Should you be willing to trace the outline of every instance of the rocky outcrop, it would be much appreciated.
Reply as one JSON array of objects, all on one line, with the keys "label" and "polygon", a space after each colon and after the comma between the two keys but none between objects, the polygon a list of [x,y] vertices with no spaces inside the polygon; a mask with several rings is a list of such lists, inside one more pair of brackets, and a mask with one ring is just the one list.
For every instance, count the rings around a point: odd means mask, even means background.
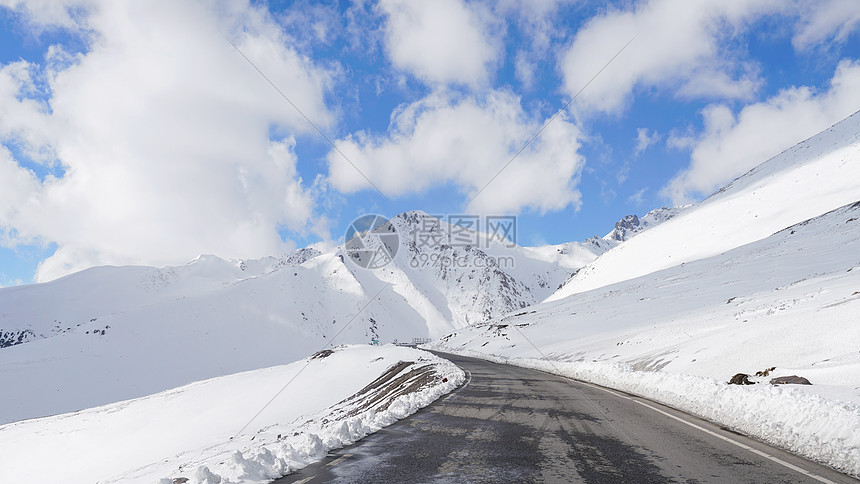
[{"label": "rocky outcrop", "polygon": [[36,334],[32,331],[28,329],[22,330],[0,330],[0,348],[3,348],[25,343],[36,338]]},{"label": "rocky outcrop", "polygon": [[749,380],[750,375],[742,373],[738,373],[732,377],[728,383],[736,385],[750,385],[756,383]]},{"label": "rocky outcrop", "polygon": [[794,375],[778,377],[771,379],[770,382],[772,385],[789,384],[811,385],[811,382],[807,378]]}]

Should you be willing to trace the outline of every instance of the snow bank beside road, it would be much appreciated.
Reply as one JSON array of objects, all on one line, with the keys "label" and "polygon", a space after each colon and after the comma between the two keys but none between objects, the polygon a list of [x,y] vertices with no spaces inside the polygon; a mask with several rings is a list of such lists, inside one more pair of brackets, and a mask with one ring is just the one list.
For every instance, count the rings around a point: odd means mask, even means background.
[{"label": "snow bank beside road", "polygon": [[420,350],[391,346],[352,346],[325,352],[295,363],[205,380],[150,396],[56,416],[12,423],[0,427],[0,454],[5,462],[0,468],[0,482],[61,482],[68,483],[117,482],[172,482],[173,478],[186,477],[189,483],[266,483],[325,456],[329,449],[345,446],[426,406],[464,381],[463,371],[451,363]]},{"label": "snow bank beside road", "polygon": [[636,371],[630,365],[610,362],[567,362],[528,358],[505,358],[469,350],[460,350],[433,343],[432,349],[548,372],[641,396],[699,416],[859,478],[860,475],[860,406],[806,393],[796,387],[762,384],[743,386],[730,385],[712,378],[655,371]]},{"label": "snow bank beside road", "polygon": [[[545,302],[495,320],[465,328],[432,343],[428,348],[455,353],[475,351],[482,358],[496,356],[518,365],[526,365],[637,394],[704,417],[854,475],[860,475],[860,328],[857,323],[860,305],[860,201],[794,225],[761,240],[717,255],[551,302]],[[766,384],[738,388],[725,384],[736,372],[751,373],[776,367],[771,377],[798,375],[808,378],[813,385],[774,388]]]}]

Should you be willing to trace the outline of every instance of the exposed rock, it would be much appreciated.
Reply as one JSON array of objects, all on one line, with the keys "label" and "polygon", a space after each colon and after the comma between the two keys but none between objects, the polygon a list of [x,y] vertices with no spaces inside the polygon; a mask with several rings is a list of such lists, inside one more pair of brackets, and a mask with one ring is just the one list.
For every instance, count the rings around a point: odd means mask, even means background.
[{"label": "exposed rock", "polygon": [[640,219],[635,215],[627,215],[615,224],[615,229],[606,237],[620,241],[625,241],[633,235],[641,230]]},{"label": "exposed rock", "polygon": [[760,376],[764,377],[769,376],[770,372],[774,371],[777,367],[773,367],[760,371],[755,372],[755,376]]},{"label": "exposed rock", "polygon": [[774,385],[785,384],[792,384],[811,385],[811,382],[806,378],[794,375],[787,376],[777,377],[770,380],[770,383]]},{"label": "exposed rock", "polygon": [[28,329],[22,330],[0,330],[0,348],[3,348],[25,343],[36,339],[36,334],[32,331]]},{"label": "exposed rock", "polygon": [[756,383],[748,380],[750,375],[742,373],[738,373],[732,377],[728,383],[736,385],[750,385]]},{"label": "exposed rock", "polygon": [[662,223],[674,217],[691,205],[685,205],[686,206],[668,208],[668,206],[653,210],[641,218],[634,215],[627,215],[615,224],[613,231],[606,235],[603,239],[623,242],[644,231]]},{"label": "exposed rock", "polygon": [[334,350],[324,349],[313,354],[310,359],[322,359],[334,354]]}]

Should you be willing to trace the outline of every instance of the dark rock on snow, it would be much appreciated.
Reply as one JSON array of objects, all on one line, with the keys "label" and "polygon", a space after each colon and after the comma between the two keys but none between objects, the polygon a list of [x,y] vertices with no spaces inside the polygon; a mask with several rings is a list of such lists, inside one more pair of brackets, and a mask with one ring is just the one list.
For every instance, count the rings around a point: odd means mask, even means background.
[{"label": "dark rock on snow", "polygon": [[742,373],[738,373],[732,377],[728,383],[738,385],[750,385],[755,383],[748,380],[750,375]]},{"label": "dark rock on snow", "polygon": [[772,372],[777,368],[775,367],[771,367],[761,371],[757,371],[754,376],[765,376],[763,377],[769,376],[770,372]]},{"label": "dark rock on snow", "polygon": [[811,385],[810,381],[806,378],[794,375],[789,376],[777,377],[770,380],[770,383],[774,385],[785,384],[792,384]]}]

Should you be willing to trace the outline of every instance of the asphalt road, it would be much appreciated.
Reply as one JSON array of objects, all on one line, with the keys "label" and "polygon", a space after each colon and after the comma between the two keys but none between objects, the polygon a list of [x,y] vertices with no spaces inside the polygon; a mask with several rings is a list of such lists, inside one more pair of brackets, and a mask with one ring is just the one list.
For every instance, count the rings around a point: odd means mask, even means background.
[{"label": "asphalt road", "polygon": [[353,445],[330,454],[326,459],[281,479],[276,483],[461,483],[465,482],[654,483],[673,482],[696,483],[759,483],[860,482],[835,471],[726,430],[708,422],[643,399],[536,371],[459,356],[442,354],[471,374],[463,387],[412,416],[371,435]]}]

